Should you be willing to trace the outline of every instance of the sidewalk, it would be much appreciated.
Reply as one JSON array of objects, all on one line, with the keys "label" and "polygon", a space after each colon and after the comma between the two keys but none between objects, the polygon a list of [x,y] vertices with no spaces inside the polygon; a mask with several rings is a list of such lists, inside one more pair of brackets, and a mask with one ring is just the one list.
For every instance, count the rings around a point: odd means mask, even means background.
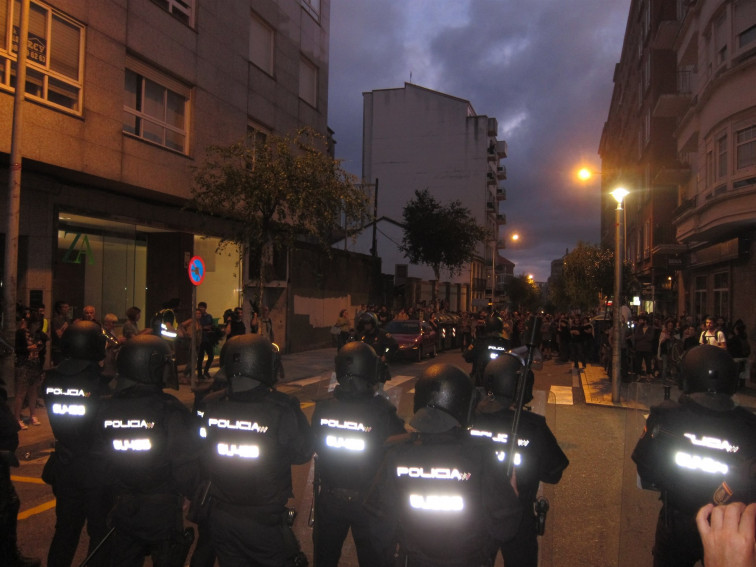
[{"label": "sidewalk", "polygon": [[[328,348],[281,355],[285,376],[284,382],[295,381],[333,371],[336,348]],[[34,415],[41,421],[39,426],[28,425],[28,429],[19,431],[19,446],[16,453],[19,459],[28,459],[37,457],[40,453],[53,448],[54,441],[46,409],[38,407]],[[179,399],[187,406],[191,406],[194,400],[194,396],[189,385],[181,384],[178,391],[170,389],[165,390]],[[211,369],[211,374],[217,373],[217,366]],[[25,409],[21,414],[28,418],[28,413]],[[179,375],[183,374],[179,368]]]},{"label": "sidewalk", "polygon": [[[580,380],[587,404],[603,405],[629,409],[647,410],[652,406],[661,403],[664,399],[664,391],[665,383],[660,380],[649,382],[632,382],[620,384],[620,401],[616,403],[612,402],[612,386],[610,378],[600,365],[589,364],[580,374]],[[739,390],[733,397],[737,404],[756,411],[756,390],[752,384]],[[676,400],[681,393],[676,384],[669,382],[670,388],[670,398]]]}]

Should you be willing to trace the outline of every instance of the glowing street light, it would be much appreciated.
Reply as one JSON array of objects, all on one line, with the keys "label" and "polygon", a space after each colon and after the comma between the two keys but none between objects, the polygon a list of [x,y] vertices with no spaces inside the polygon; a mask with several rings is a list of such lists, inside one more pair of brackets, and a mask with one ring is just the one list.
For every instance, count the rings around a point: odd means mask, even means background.
[{"label": "glowing street light", "polygon": [[589,180],[593,175],[593,172],[587,168],[584,167],[579,170],[578,169],[577,175],[580,180],[585,181]]},{"label": "glowing street light", "polygon": [[621,308],[620,302],[622,274],[622,253],[624,245],[623,240],[623,201],[629,192],[625,188],[619,187],[610,193],[617,202],[615,221],[616,226],[615,237],[615,273],[613,306],[613,338],[612,361],[612,403],[620,403],[621,359],[621,342],[622,338],[621,327]]}]

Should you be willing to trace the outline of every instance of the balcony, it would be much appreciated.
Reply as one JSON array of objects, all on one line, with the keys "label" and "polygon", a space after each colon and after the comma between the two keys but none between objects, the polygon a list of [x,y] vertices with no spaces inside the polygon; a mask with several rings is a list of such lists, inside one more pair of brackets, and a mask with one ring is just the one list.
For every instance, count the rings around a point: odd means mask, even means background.
[{"label": "balcony", "polygon": [[496,176],[492,171],[488,171],[490,172],[487,172],[486,179],[487,185],[491,186],[492,185],[496,185]]},{"label": "balcony", "polygon": [[736,188],[734,182],[732,187],[724,184],[685,202],[674,211],[674,222],[677,229],[676,238],[678,242],[687,243],[715,240],[727,235],[744,234],[756,228],[756,184],[740,185]]},{"label": "balcony", "polygon": [[503,140],[496,141],[496,153],[499,159],[507,157],[508,149],[507,142]]},{"label": "balcony", "polygon": [[507,179],[507,174],[506,167],[502,165],[497,166],[497,177],[500,181],[501,180]]},{"label": "balcony", "polygon": [[496,143],[492,141],[489,145],[488,149],[487,150],[487,160],[490,162],[496,162],[498,159],[496,148],[497,144]]},{"label": "balcony", "polygon": [[506,215],[504,214],[497,214],[496,217],[496,221],[497,225],[505,225],[506,223]]},{"label": "balcony", "polygon": [[500,187],[497,187],[495,196],[498,202],[499,201],[506,200],[506,189],[502,186],[498,186]]},{"label": "balcony", "polygon": [[692,87],[696,74],[691,70],[680,70],[677,75],[677,91],[674,93],[661,94],[657,100],[653,112],[653,116],[659,118],[670,118],[680,116],[686,112],[690,106],[693,99],[692,94]]}]

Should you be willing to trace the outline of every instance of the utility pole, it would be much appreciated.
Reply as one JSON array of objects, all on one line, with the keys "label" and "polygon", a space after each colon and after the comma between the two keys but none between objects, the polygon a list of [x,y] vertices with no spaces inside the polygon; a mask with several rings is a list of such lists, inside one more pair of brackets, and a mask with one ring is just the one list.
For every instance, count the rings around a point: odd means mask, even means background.
[{"label": "utility pole", "polygon": [[[18,252],[22,163],[21,146],[22,112],[25,92],[29,13],[29,0],[20,0],[20,23],[17,56],[16,78],[12,127],[7,210],[7,221],[5,229],[5,255],[3,279],[3,334],[9,345],[15,345],[16,318]],[[15,397],[14,356],[5,356],[2,361],[2,378],[8,378],[7,390],[8,397]]]}]

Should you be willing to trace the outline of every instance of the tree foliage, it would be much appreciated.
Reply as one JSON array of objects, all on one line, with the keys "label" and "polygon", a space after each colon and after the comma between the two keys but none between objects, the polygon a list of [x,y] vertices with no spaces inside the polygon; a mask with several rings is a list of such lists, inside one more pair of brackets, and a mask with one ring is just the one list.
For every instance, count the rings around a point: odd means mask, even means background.
[{"label": "tree foliage", "polygon": [[330,236],[339,225],[342,214],[350,224],[363,225],[368,215],[368,201],[353,176],[345,171],[327,152],[327,139],[306,127],[286,136],[270,135],[264,141],[253,144],[249,141],[207,147],[204,161],[195,169],[191,206],[204,213],[228,219],[232,226],[233,240],[247,248],[252,266],[259,266],[257,280],[259,301],[264,280],[264,260],[301,238],[320,244],[327,251]]},{"label": "tree foliage", "polygon": [[402,242],[399,248],[411,263],[428,265],[433,269],[436,281],[440,280],[441,269],[448,271],[450,276],[458,275],[464,266],[474,259],[478,244],[486,240],[489,232],[477,223],[467,208],[457,199],[444,207],[426,190],[419,191],[415,191],[415,197],[406,204],[403,210],[404,230]]},{"label": "tree foliage", "polygon": [[[613,295],[615,256],[612,250],[580,242],[576,247],[563,258],[563,271],[562,276],[550,284],[551,300],[558,306],[563,309],[571,308],[588,309],[598,306],[602,298]],[[623,267],[623,296],[628,288],[633,277],[630,265],[626,263]]]},{"label": "tree foliage", "polygon": [[541,290],[535,282],[525,274],[521,274],[512,278],[506,283],[505,288],[508,297],[514,309],[521,311],[535,311],[541,302]]}]

